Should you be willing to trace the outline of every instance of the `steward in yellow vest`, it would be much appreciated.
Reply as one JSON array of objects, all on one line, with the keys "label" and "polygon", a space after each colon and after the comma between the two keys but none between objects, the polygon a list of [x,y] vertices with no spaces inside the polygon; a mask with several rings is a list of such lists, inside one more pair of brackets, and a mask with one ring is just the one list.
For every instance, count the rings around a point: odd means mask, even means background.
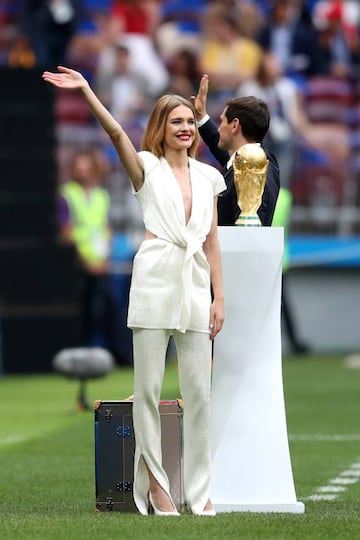
[{"label": "steward in yellow vest", "polygon": [[81,318],[80,341],[79,346],[102,346],[108,349],[118,363],[123,363],[120,341],[118,307],[116,303],[109,268],[109,260],[111,248],[111,229],[109,219],[110,198],[108,193],[102,186],[96,156],[92,151],[80,151],[74,156],[72,166],[72,179],[61,186],[59,196],[59,215],[60,235],[63,240],[74,245],[79,260],[78,289]]},{"label": "steward in yellow vest", "polygon": [[277,202],[275,208],[272,224],[272,226],[277,227],[284,227],[284,251],[282,267],[284,273],[287,271],[289,266],[289,251],[288,232],[290,217],[292,202],[292,195],[290,191],[286,188],[280,187]]},{"label": "steward in yellow vest", "polygon": [[110,252],[110,241],[109,212],[110,202],[108,193],[102,188],[96,186],[88,190],[75,181],[69,181],[62,186],[60,190],[61,195],[66,200],[69,212],[69,221],[71,225],[71,238],[83,264],[90,269],[95,266],[104,264],[108,259]]},{"label": "steward in yellow vest", "polygon": [[101,177],[95,152],[85,150],[77,153],[73,158],[71,174],[71,180],[60,186],[59,216],[60,232],[62,239],[74,245],[81,265],[85,272],[94,273],[106,273],[108,269],[108,260],[110,253],[111,231],[109,220],[110,199],[108,192],[101,186]]}]

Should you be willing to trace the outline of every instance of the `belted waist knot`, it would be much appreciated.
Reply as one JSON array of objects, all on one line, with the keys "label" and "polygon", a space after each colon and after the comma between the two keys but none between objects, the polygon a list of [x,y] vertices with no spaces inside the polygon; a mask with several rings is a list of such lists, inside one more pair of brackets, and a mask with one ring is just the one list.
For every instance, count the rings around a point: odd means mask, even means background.
[{"label": "belted waist knot", "polygon": [[182,249],[186,250],[183,263],[182,276],[182,283],[180,285],[182,289],[181,300],[180,313],[177,330],[184,333],[188,326],[190,320],[191,310],[192,279],[193,270],[194,255],[202,249],[203,242],[196,238],[189,238],[177,239],[165,238],[158,236],[159,239],[172,243]]}]

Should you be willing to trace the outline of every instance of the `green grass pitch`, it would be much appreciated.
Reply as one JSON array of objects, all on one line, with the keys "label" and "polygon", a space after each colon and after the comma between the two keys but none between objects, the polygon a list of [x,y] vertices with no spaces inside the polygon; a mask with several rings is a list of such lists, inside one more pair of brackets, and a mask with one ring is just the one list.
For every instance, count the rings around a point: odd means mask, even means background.
[{"label": "green grass pitch", "polygon": [[[212,518],[196,517],[186,514],[178,518],[144,517],[134,513],[95,513],[94,465],[94,421],[92,412],[77,413],[75,405],[78,384],[55,374],[30,376],[3,376],[0,381],[0,539],[5,540],[53,540],[190,539],[224,539],[275,540],[291,539],[360,540],[360,369],[350,369],[342,357],[332,357],[285,358],[283,364],[284,389],[291,457],[298,500],[305,502],[306,514],[288,514],[224,513]],[[124,399],[132,393],[132,370],[117,368],[106,377],[88,383],[87,391],[90,402],[100,399]],[[176,364],[170,361],[167,366],[162,398],[179,398]],[[350,483],[338,485],[335,479],[347,476]]]}]

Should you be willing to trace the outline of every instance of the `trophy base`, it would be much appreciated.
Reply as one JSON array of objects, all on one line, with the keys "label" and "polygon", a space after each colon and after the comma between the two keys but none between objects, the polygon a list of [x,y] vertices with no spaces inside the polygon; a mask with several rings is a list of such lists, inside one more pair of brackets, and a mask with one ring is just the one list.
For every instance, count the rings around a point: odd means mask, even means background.
[{"label": "trophy base", "polygon": [[240,215],[236,221],[235,224],[236,226],[251,227],[261,227],[262,225],[260,220],[258,216],[256,214],[255,216],[251,215],[247,216],[243,215]]}]

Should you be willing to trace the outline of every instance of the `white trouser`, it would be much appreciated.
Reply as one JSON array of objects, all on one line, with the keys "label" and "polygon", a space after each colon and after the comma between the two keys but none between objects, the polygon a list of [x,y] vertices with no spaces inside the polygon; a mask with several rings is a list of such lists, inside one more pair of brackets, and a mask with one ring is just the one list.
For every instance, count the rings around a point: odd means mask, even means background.
[{"label": "white trouser", "polygon": [[185,499],[190,509],[195,513],[202,512],[210,495],[211,460],[209,442],[209,419],[211,372],[211,341],[208,334],[188,331],[184,333],[169,330],[133,329],[134,362],[134,394],[133,417],[136,445],[134,469],[134,500],[140,512],[145,515],[148,513],[148,500],[149,480],[147,466],[164,490],[170,495],[168,476],[162,466],[160,414],[158,407],[164,374],[166,353],[170,335],[173,334],[177,352],[178,361],[180,393],[184,403],[184,483]]}]

